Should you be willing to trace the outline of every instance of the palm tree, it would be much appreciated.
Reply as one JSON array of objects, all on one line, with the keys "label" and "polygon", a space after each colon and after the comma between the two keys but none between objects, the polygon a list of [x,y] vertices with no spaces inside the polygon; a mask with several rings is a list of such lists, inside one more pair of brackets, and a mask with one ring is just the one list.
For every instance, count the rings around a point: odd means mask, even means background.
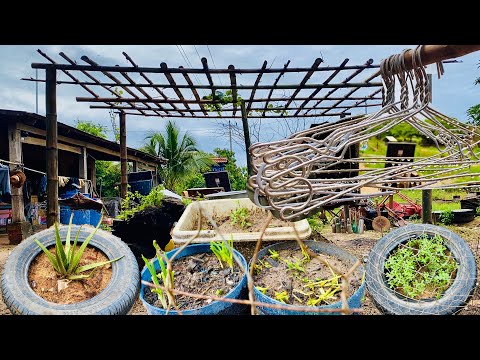
[{"label": "palm tree", "polygon": [[164,168],[159,168],[159,172],[164,180],[165,188],[174,190],[180,186],[187,175],[194,171],[200,170],[211,164],[212,160],[205,155],[200,153],[197,148],[197,141],[187,132],[180,139],[180,129],[173,121],[169,120],[165,127],[165,135],[159,132],[155,132],[144,139],[148,142],[140,149],[155,156],[161,156],[169,161]]}]

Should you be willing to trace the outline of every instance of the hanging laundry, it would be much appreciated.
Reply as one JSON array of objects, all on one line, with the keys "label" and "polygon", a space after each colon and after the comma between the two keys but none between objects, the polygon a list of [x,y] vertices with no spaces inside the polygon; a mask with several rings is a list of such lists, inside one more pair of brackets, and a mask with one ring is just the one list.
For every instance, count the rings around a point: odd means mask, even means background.
[{"label": "hanging laundry", "polygon": [[1,164],[0,165],[0,200],[4,202],[9,202],[11,197],[10,175],[9,167],[5,165]]}]

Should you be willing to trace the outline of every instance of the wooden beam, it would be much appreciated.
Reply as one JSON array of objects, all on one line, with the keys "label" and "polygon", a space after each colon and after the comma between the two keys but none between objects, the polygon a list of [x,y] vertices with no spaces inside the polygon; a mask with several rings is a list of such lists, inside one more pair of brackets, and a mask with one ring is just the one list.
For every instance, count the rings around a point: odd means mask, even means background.
[{"label": "wooden beam", "polygon": [[[199,95],[195,88],[193,87],[191,90],[195,98],[201,109],[205,115],[208,115],[205,109],[203,104],[199,102],[201,102],[200,96]],[[191,79],[187,73],[183,73],[184,78],[189,85],[193,86],[193,83]],[[181,100],[183,101],[182,104],[187,104],[186,99]],[[183,68],[181,65],[180,68]]]},{"label": "wooden beam", "polygon": [[[234,89],[231,84],[203,85],[198,85],[178,84],[174,85],[168,84],[155,84],[137,83],[134,88],[155,88],[155,87],[175,89],[208,89],[212,90],[223,89],[232,90]],[[79,83],[71,81],[57,81],[57,84],[71,84],[78,85],[82,84],[90,86],[113,87],[118,86],[123,87],[134,86],[130,84],[111,82],[89,82],[87,81]],[[366,87],[378,87],[383,86],[381,82],[370,83],[366,82],[362,82],[360,83],[338,83],[323,85],[326,88],[343,88]],[[236,89],[241,90],[250,90],[255,88],[258,90],[268,90],[273,88],[272,85],[259,85],[255,87],[254,85],[237,85]],[[276,89],[296,89],[299,84],[286,84],[284,85],[277,85]],[[316,89],[323,84],[307,84],[302,88],[307,89]],[[27,80],[32,81],[32,79],[24,79]]]},{"label": "wooden beam", "polygon": [[[8,129],[9,161],[18,163],[22,163],[22,150],[20,138],[20,131],[14,122],[10,122],[8,125]],[[17,188],[11,186],[12,220],[15,223],[25,221],[24,210],[23,191],[23,187]],[[10,165],[10,169],[11,171],[15,169],[15,165]]]},{"label": "wooden beam", "polygon": [[[83,147],[110,155],[116,157],[120,157],[120,152],[102,147],[101,146],[78,140],[60,135],[58,136],[58,140]],[[46,135],[46,131],[35,127],[20,123],[18,123],[18,128],[25,131],[38,135],[44,136]],[[147,164],[153,168],[155,168],[157,164],[156,163],[147,161],[139,157],[131,155],[128,155],[127,151],[127,159],[130,161],[134,160],[143,163]],[[62,144],[58,144],[60,149],[60,147]]]},{"label": "wooden beam", "polygon": [[246,112],[247,116],[250,112],[251,106],[251,101],[255,96],[256,91],[261,79],[263,75],[263,71],[265,70],[267,65],[267,61],[265,60],[262,65],[261,71],[259,73],[254,83],[252,91],[248,101]]},{"label": "wooden beam", "polygon": [[236,89],[236,76],[234,71],[235,69],[234,65],[229,65],[228,68],[230,72],[229,76],[230,78],[230,82],[232,86],[234,89],[232,92],[232,98],[233,106],[234,112],[233,110],[233,115],[235,115],[237,110],[237,97],[238,93]]},{"label": "wooden beam", "polygon": [[242,122],[244,135],[244,139],[246,148],[247,166],[248,175],[250,176],[253,174],[252,167],[251,156],[249,152],[249,148],[251,145],[249,130],[248,125],[248,118],[245,106],[245,102],[242,99],[241,104]]},{"label": "wooden beam", "polygon": [[[69,63],[71,64],[55,64],[54,68],[58,70],[70,70],[98,72],[108,71],[113,72],[117,72],[152,73],[165,73],[166,70],[161,68],[155,67],[146,67],[106,66],[92,66],[75,64]],[[311,70],[311,67],[303,68],[299,67],[286,69],[282,68],[275,68],[265,69],[264,73],[279,73],[286,72],[290,73],[295,72],[306,72]],[[205,68],[170,68],[166,71],[173,73],[205,74],[206,72]],[[234,70],[236,74],[257,74],[261,69],[239,68]],[[354,65],[343,68],[346,70],[351,70],[363,68],[379,68],[380,65]],[[31,67],[35,69],[44,69],[50,67],[52,64],[38,63],[32,63]],[[229,74],[229,69],[209,69],[209,74]],[[330,71],[337,70],[340,66],[327,66],[323,67],[319,67],[316,71]],[[202,57],[202,64],[204,62]]]},{"label": "wooden beam", "polygon": [[[305,76],[300,83],[293,93],[289,98],[285,107],[288,108],[292,101],[294,101],[297,95],[304,87],[304,86],[314,73],[315,71],[323,61],[323,59],[319,58],[317,58],[314,62],[310,71],[305,74]],[[325,81],[323,84],[325,85]]]},{"label": "wooden beam", "polygon": [[[169,104],[182,103],[197,104],[201,105],[204,104],[208,104],[221,103],[221,101],[209,100],[189,100],[167,99],[169,100],[155,98],[150,100],[142,98],[138,99],[134,98],[124,98],[120,99],[116,98],[104,98],[106,97],[98,98],[76,97],[76,101],[79,102],[104,103],[104,102],[133,103],[143,102],[148,101],[151,103],[162,103]],[[347,98],[343,97],[323,97],[315,98],[310,96],[308,97],[297,97],[294,99],[299,100],[315,101],[320,100],[362,100],[366,98],[361,96],[355,97],[351,97]],[[280,101],[285,101],[288,99],[284,97],[278,97],[274,98],[271,97],[267,98],[256,98],[251,100],[251,102]],[[377,100],[382,100],[382,97],[371,98]]]},{"label": "wooden beam", "polygon": [[50,227],[54,225],[59,220],[58,203],[58,140],[57,117],[56,94],[56,72],[55,68],[51,67],[46,69],[46,89],[45,93],[46,105],[46,153],[47,199],[47,226]]},{"label": "wooden beam", "polygon": [[[173,78],[173,76],[168,71],[164,73],[164,74],[167,79],[169,83],[180,100],[185,101],[185,99],[178,86]],[[163,62],[159,66],[163,69],[168,69],[167,63]],[[188,109],[190,109],[188,104],[184,102],[183,101],[183,105]],[[192,83],[192,88],[190,89],[195,89],[195,88]],[[184,116],[184,113],[180,113],[181,116]]]},{"label": "wooden beam", "polygon": [[[32,137],[26,137],[21,140],[22,143],[44,147],[46,147],[46,140]],[[60,143],[58,143],[58,149],[70,152],[77,154],[81,154],[82,152],[81,148],[73,146]]]},{"label": "wooden beam", "polygon": [[126,134],[126,114],[123,112],[121,112],[119,118],[120,116],[120,150],[121,172],[121,188],[120,195],[122,199],[126,198],[128,188],[127,171],[127,157]]},{"label": "wooden beam", "polygon": [[[81,149],[81,153],[79,157],[79,178],[87,180],[88,178],[88,173],[87,168],[88,170],[87,157],[87,151],[86,147],[82,147]],[[86,184],[81,189],[82,192],[86,192],[87,189]]]},{"label": "wooden beam", "polygon": [[[203,119],[231,119],[233,118],[237,119],[241,119],[242,117],[237,115],[235,116],[227,116],[223,115],[219,116],[214,116],[192,115],[185,115],[182,119],[190,118]],[[270,119],[268,118],[275,119],[279,119],[294,118],[298,119],[298,117],[293,115],[287,115],[280,117],[279,115],[269,116],[253,115],[248,116],[249,119],[255,118]],[[308,117],[331,116],[339,116],[348,115],[351,113],[336,112],[338,113],[320,114],[311,114],[301,115],[301,117]],[[90,108],[103,109],[115,109],[124,110],[124,107],[117,107],[95,106],[91,105]],[[178,115],[172,114],[168,114],[163,116],[167,118],[171,117],[175,118],[179,118]],[[159,117],[155,114],[148,114],[148,113],[142,116],[149,117]],[[133,115],[137,115],[139,114],[126,112],[126,114]]]},{"label": "wooden beam", "polygon": [[[480,50],[480,45],[424,45],[420,51],[421,61],[424,66],[430,64],[453,58],[460,57],[473,52]],[[409,49],[405,54],[405,66],[407,70],[413,69],[413,64],[412,59],[414,51],[413,49]]]}]

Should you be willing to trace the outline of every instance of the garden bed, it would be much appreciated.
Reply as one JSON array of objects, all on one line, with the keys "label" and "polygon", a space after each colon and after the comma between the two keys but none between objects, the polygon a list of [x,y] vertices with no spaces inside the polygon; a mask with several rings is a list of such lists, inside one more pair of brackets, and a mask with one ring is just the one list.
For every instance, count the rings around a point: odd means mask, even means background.
[{"label": "garden bed", "polygon": [[[172,237],[175,243],[183,243],[190,239],[197,234],[198,218],[199,215],[198,206],[201,206],[202,212],[201,230],[193,242],[198,243],[214,241],[218,241],[222,239],[208,220],[207,215],[213,219],[226,239],[233,238],[234,241],[257,241],[260,235],[261,229],[265,224],[267,217],[267,211],[258,207],[246,197],[242,199],[230,199],[210,200],[198,202],[193,202],[189,204],[179,220],[172,233]],[[275,240],[295,240],[295,229],[301,239],[307,239],[311,233],[311,228],[306,219],[295,222],[288,222],[273,218],[265,232],[263,239],[264,241]]]}]

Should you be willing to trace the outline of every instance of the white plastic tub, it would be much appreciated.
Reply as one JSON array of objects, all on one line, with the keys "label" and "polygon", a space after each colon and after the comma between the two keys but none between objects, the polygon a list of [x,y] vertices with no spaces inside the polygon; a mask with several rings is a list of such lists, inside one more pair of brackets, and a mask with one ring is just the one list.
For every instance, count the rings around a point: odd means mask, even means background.
[{"label": "white plastic tub", "polygon": [[[207,212],[213,218],[216,216],[228,216],[233,211],[239,207],[244,207],[250,210],[263,211],[267,217],[267,211],[258,207],[246,197],[239,199],[224,199],[201,201],[202,215]],[[197,233],[196,227],[198,223],[198,202],[192,202],[187,207],[172,232],[172,238],[175,243],[184,243],[191,238]],[[295,240],[294,228],[291,226],[286,227],[270,227],[266,229],[263,239],[263,241],[268,241]],[[234,241],[257,241],[261,232],[246,232],[244,233],[224,233],[224,238],[228,240],[232,235]],[[215,230],[201,230],[199,234],[192,243],[202,243],[222,240]],[[298,233],[299,237],[303,240],[308,238],[311,234],[311,229],[308,220],[304,219],[293,223]]]}]

